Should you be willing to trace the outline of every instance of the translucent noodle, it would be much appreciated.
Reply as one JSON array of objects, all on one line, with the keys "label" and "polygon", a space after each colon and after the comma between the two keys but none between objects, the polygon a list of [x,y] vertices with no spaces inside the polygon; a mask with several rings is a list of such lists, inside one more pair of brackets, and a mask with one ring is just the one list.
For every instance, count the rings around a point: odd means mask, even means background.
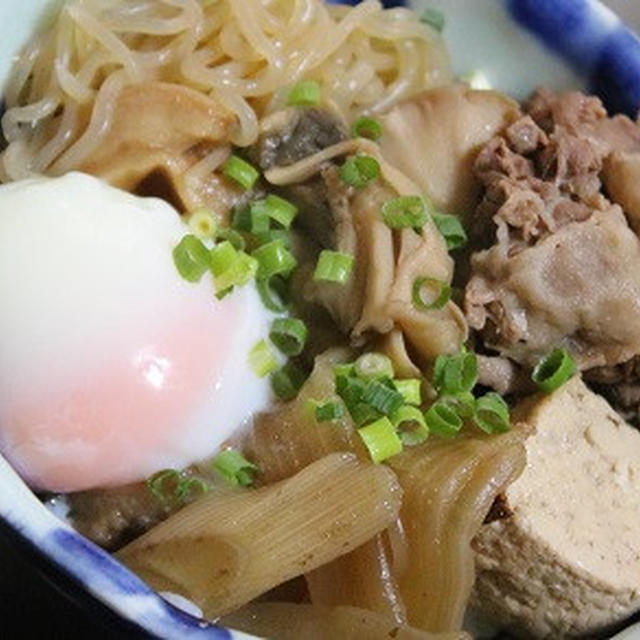
[{"label": "translucent noodle", "polygon": [[524,428],[515,428],[509,433],[488,437],[472,435],[462,436],[451,441],[433,440],[419,447],[413,447],[390,459],[390,465],[396,472],[405,493],[401,514],[405,537],[406,553],[410,561],[403,567],[398,567],[398,580],[409,624],[433,632],[461,629],[465,610],[474,580],[474,557],[470,542],[481,525],[497,495],[519,476],[525,466],[525,453],[523,443],[526,433]]},{"label": "translucent noodle", "polygon": [[17,179],[36,173],[59,174],[79,166],[105,136],[118,94],[123,87],[137,82],[164,81],[196,89],[236,115],[237,125],[231,141],[243,147],[256,141],[261,118],[284,106],[289,87],[305,77],[320,83],[325,101],[348,122],[361,113],[380,112],[399,100],[432,86],[446,83],[450,77],[447,58],[439,35],[406,9],[383,10],[379,2],[368,0],[353,8],[333,6],[317,0],[284,0],[268,2],[257,0],[112,0],[71,0],[64,5],[51,28],[29,44],[16,63],[5,90],[6,111],[1,124],[8,146],[2,155],[2,179]]},{"label": "translucent noodle", "polygon": [[411,627],[400,625],[382,615],[364,609],[347,606],[331,608],[314,605],[279,603],[258,603],[249,605],[223,618],[220,622],[233,628],[265,638],[278,638],[278,640],[326,640],[330,639],[353,640],[388,640],[392,637],[396,640],[471,640],[471,636],[463,632],[457,632],[434,634]]},{"label": "translucent noodle", "polygon": [[310,465],[293,477],[271,486],[257,490],[210,494],[186,507],[118,552],[118,557],[158,591],[174,591],[193,600],[210,620],[229,612],[283,582],[326,563],[364,543],[396,519],[400,507],[401,493],[395,475],[386,467],[358,461],[353,454],[332,454]]}]

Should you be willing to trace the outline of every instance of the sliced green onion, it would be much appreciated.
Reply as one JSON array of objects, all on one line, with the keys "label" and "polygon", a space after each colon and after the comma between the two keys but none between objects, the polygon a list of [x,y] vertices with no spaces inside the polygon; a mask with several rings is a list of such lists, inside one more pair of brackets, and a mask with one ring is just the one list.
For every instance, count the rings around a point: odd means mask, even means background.
[{"label": "sliced green onion", "polygon": [[320,85],[315,80],[305,80],[296,84],[290,91],[287,98],[287,104],[293,106],[315,106],[320,102],[322,95]]},{"label": "sliced green onion", "polygon": [[292,362],[288,362],[282,367],[276,370],[271,376],[271,386],[273,391],[278,398],[282,400],[290,400],[296,397],[305,380],[303,372]]},{"label": "sliced green onion", "polygon": [[423,198],[419,196],[402,196],[389,200],[383,204],[381,210],[383,220],[387,226],[393,229],[413,228],[418,229],[422,228],[429,218]]},{"label": "sliced green onion", "polygon": [[[419,277],[414,280],[412,287],[412,301],[415,308],[422,311],[436,310],[443,308],[449,301],[451,297],[452,290],[450,285],[444,281],[428,277]],[[423,297],[423,292],[425,288],[429,289],[431,296],[429,300],[425,301]]]},{"label": "sliced green onion", "polygon": [[371,380],[366,384],[362,396],[362,401],[372,407],[384,415],[391,415],[403,405],[404,401],[403,396],[393,387],[393,383],[385,384],[385,382],[377,380]]},{"label": "sliced green onion", "polygon": [[393,415],[391,419],[394,426],[398,432],[403,444],[409,446],[420,444],[428,438],[429,432],[424,415],[416,406],[403,405]]},{"label": "sliced green onion", "polygon": [[210,250],[204,245],[202,241],[193,235],[189,234],[184,236],[178,244],[173,250],[173,257],[174,263],[180,275],[186,280],[190,282],[198,282],[209,268],[210,264]]},{"label": "sliced green onion", "polygon": [[214,285],[217,293],[224,291],[235,286],[242,286],[248,283],[256,275],[258,268],[258,264],[255,259],[243,252],[238,252],[237,257],[229,268],[221,275],[214,277]]},{"label": "sliced green onion", "polygon": [[250,209],[251,225],[250,232],[253,234],[263,234],[269,232],[271,224],[271,220],[265,206],[262,206],[262,200],[251,204]]},{"label": "sliced green onion", "polygon": [[225,176],[235,181],[246,190],[250,190],[254,186],[258,179],[260,174],[253,166],[238,156],[232,154],[222,166],[222,171]]},{"label": "sliced green onion", "polygon": [[510,414],[508,406],[502,397],[498,393],[490,392],[476,400],[476,411],[473,417],[473,421],[480,429],[489,434],[502,433],[510,430]]},{"label": "sliced green onion", "polygon": [[466,419],[474,416],[476,411],[476,400],[473,394],[467,390],[453,395],[445,395],[441,397],[441,401],[449,406],[461,417]]},{"label": "sliced green onion", "polygon": [[370,379],[393,378],[394,374],[393,365],[391,359],[382,353],[370,352],[362,355],[357,359],[354,365],[354,373],[361,378],[366,379]]},{"label": "sliced green onion", "polygon": [[271,194],[264,199],[252,203],[251,208],[251,212],[258,211],[262,212],[269,218],[279,223],[285,229],[289,229],[298,212],[298,208],[293,204],[286,200],[276,195]]},{"label": "sliced green onion", "polygon": [[176,497],[182,502],[187,502],[195,494],[205,494],[210,491],[210,487],[202,478],[192,477],[183,477],[177,485],[175,492]]},{"label": "sliced green onion", "polygon": [[287,293],[287,283],[281,276],[274,276],[268,279],[257,280],[256,284],[258,292],[265,307],[270,310],[278,313],[283,312],[287,309],[286,297]]},{"label": "sliced green onion", "polygon": [[234,229],[230,228],[222,228],[218,230],[216,236],[218,240],[229,241],[236,250],[240,251],[244,251],[246,247],[246,243],[243,237],[239,232]]},{"label": "sliced green onion", "polygon": [[394,380],[394,384],[397,390],[403,397],[405,403],[411,405],[419,406],[422,402],[421,386],[422,386],[421,380],[417,379],[402,379],[398,380]]},{"label": "sliced green onion", "polygon": [[335,383],[336,391],[343,401],[355,423],[359,426],[373,421],[381,417],[381,413],[374,408],[369,403],[364,401],[363,398],[367,383],[363,380],[357,377],[350,375],[337,375]]},{"label": "sliced green onion", "polygon": [[319,256],[313,276],[313,279],[317,281],[329,281],[344,285],[348,281],[352,271],[354,262],[354,257],[348,254],[344,253],[327,250],[323,250]]},{"label": "sliced green onion", "polygon": [[425,10],[421,16],[420,20],[424,23],[429,25],[433,28],[439,33],[443,30],[445,23],[445,18],[443,13],[439,10],[435,8],[430,7]]},{"label": "sliced green onion", "polygon": [[382,127],[379,121],[369,117],[363,116],[356,120],[352,127],[352,133],[353,137],[367,138],[376,141],[382,136]]},{"label": "sliced green onion", "polygon": [[340,168],[340,178],[348,185],[358,189],[363,188],[380,175],[380,166],[377,160],[371,156],[361,155],[349,157]]},{"label": "sliced green onion", "polygon": [[548,393],[557,389],[576,373],[576,365],[574,360],[570,353],[564,348],[556,348],[540,360],[534,369],[532,375],[533,382],[543,391]]},{"label": "sliced green onion", "polygon": [[258,260],[258,270],[257,277],[260,279],[268,279],[276,275],[288,275],[297,265],[297,261],[281,240],[274,240],[254,250],[251,255]]},{"label": "sliced green onion", "polygon": [[307,326],[302,320],[294,318],[278,318],[273,321],[269,336],[273,344],[284,354],[288,356],[296,356],[302,353],[307,340],[308,332]]},{"label": "sliced green onion", "polygon": [[146,484],[153,495],[159,500],[166,501],[169,496],[173,496],[179,484],[181,477],[180,472],[174,469],[165,469],[155,473],[147,479]]},{"label": "sliced green onion", "polygon": [[188,224],[194,235],[202,239],[207,239],[215,237],[218,229],[218,224],[211,210],[202,208],[204,209],[197,209],[189,215]]},{"label": "sliced green onion", "polygon": [[278,368],[278,361],[271,348],[265,340],[261,340],[253,346],[249,354],[249,363],[252,370],[258,377],[262,378]]},{"label": "sliced green onion", "polygon": [[289,251],[293,245],[291,233],[285,229],[274,229],[272,228],[265,232],[254,234],[253,238],[256,248],[274,241],[280,241]]},{"label": "sliced green onion", "polygon": [[476,355],[472,352],[461,351],[460,353],[451,355],[441,355],[436,358],[433,377],[433,385],[436,390],[443,395],[454,395],[464,392],[470,392],[474,387],[478,380],[477,360]]},{"label": "sliced green onion", "polygon": [[239,452],[231,448],[220,453],[213,459],[212,463],[213,469],[221,475],[230,485],[247,487],[253,484],[254,476],[258,469],[258,467],[250,462]]},{"label": "sliced green onion", "polygon": [[222,297],[235,286],[242,286],[257,274],[258,266],[257,261],[242,251],[237,251],[229,241],[224,241],[215,246],[210,253],[210,266],[214,279],[214,286],[218,297]]},{"label": "sliced green onion", "polygon": [[432,213],[432,218],[434,223],[445,240],[448,250],[453,250],[462,247],[467,243],[468,237],[458,217],[450,214]]},{"label": "sliced green onion", "polygon": [[344,407],[341,403],[334,401],[329,401],[315,407],[315,417],[318,422],[328,422],[336,420],[344,416]]},{"label": "sliced green onion", "polygon": [[229,241],[223,241],[215,246],[210,253],[210,267],[214,277],[223,274],[226,270],[230,268],[238,256],[238,252]]},{"label": "sliced green onion", "polygon": [[361,401],[366,385],[365,381],[349,374],[337,374],[335,380],[335,387],[337,392],[345,403],[348,409],[353,405]]},{"label": "sliced green onion", "polygon": [[244,206],[240,207],[234,207],[231,220],[231,227],[237,231],[250,232],[252,220],[251,217],[251,208],[248,206]]},{"label": "sliced green onion", "polygon": [[429,431],[445,437],[450,437],[456,435],[461,429],[463,422],[461,418],[452,408],[442,401],[438,401],[431,406],[425,414],[426,423]]},{"label": "sliced green onion", "polygon": [[383,414],[367,403],[361,402],[353,405],[349,408],[349,412],[354,422],[358,428],[371,423],[383,417]]},{"label": "sliced green onion", "polygon": [[342,377],[356,376],[355,369],[355,363],[344,363],[342,364],[335,365],[334,370],[335,378]]},{"label": "sliced green onion", "polygon": [[402,450],[402,442],[389,418],[384,417],[364,427],[358,429],[358,433],[362,439],[368,451],[371,458],[374,463],[379,463],[401,452]]}]

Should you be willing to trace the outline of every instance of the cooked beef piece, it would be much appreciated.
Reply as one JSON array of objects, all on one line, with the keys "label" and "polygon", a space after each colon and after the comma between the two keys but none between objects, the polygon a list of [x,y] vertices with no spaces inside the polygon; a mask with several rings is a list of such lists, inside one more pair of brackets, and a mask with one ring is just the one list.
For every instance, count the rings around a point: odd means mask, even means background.
[{"label": "cooked beef piece", "polygon": [[513,362],[507,358],[496,356],[489,356],[477,354],[478,374],[478,384],[491,388],[502,395],[519,394],[517,395],[535,392],[535,387],[527,373]]},{"label": "cooked beef piece", "polygon": [[98,489],[69,494],[67,498],[69,506],[69,516],[75,529],[100,546],[111,551],[117,550],[169,516],[177,508],[177,504],[160,500],[153,495],[145,484],[134,484],[122,488]]},{"label": "cooked beef piece", "polygon": [[601,193],[600,173],[607,158],[614,150],[640,148],[640,128],[624,116],[608,118],[598,99],[575,93],[558,95],[539,90],[524,107],[529,112],[486,145],[475,160],[475,172],[486,189],[471,226],[475,253],[471,258],[472,275],[466,287],[465,304],[469,326],[481,332],[484,344],[524,365],[533,365],[541,355],[561,344],[572,350],[581,369],[622,363],[640,353],[640,242],[628,225],[620,207],[612,204]]}]

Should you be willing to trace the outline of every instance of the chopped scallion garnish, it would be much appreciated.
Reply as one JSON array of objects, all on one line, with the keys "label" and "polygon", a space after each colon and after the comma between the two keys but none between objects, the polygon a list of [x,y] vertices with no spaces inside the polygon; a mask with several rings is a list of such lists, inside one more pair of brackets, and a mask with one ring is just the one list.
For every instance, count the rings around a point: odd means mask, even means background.
[{"label": "chopped scallion garnish", "polygon": [[340,168],[340,177],[346,184],[355,188],[359,189],[364,187],[380,175],[380,166],[377,160],[371,156],[361,155],[349,157]]},{"label": "chopped scallion garnish", "polygon": [[178,484],[175,493],[177,498],[182,502],[188,502],[194,495],[201,494],[199,495],[206,494],[210,489],[210,487],[202,478],[192,477],[183,477]]},{"label": "chopped scallion garnish", "polygon": [[148,478],[146,482],[147,486],[153,495],[159,500],[166,500],[170,496],[174,496],[181,478],[180,472],[174,469],[164,469],[154,474]]},{"label": "chopped scallion garnish", "polygon": [[[447,282],[429,277],[419,277],[414,280],[412,287],[412,300],[414,307],[421,311],[425,311],[442,309],[450,300],[452,291],[451,287]],[[429,295],[428,300],[424,300],[425,290]]]},{"label": "chopped scallion garnish", "polygon": [[298,208],[293,204],[286,200],[276,195],[270,194],[264,200],[259,200],[251,204],[251,212],[257,211],[262,212],[270,219],[275,221],[285,229],[289,229],[298,212]]},{"label": "chopped scallion garnish", "polygon": [[248,206],[236,206],[233,210],[231,220],[231,224],[232,228],[238,231],[247,232],[251,232],[251,208]]},{"label": "chopped scallion garnish", "polygon": [[258,279],[268,279],[276,275],[288,275],[297,265],[297,261],[287,248],[285,244],[282,240],[274,240],[259,247],[252,252],[252,256],[258,260],[258,271],[257,275]]},{"label": "chopped scallion garnish", "polygon": [[215,237],[218,229],[217,223],[212,211],[208,209],[197,209],[189,215],[188,224],[194,235],[202,239],[209,239]]},{"label": "chopped scallion garnish", "polygon": [[366,380],[371,379],[393,378],[394,374],[393,365],[391,359],[382,353],[370,352],[362,355],[357,359],[354,365],[354,373],[359,377]]},{"label": "chopped scallion garnish", "polygon": [[402,442],[389,418],[383,417],[364,427],[358,429],[358,433],[362,439],[366,447],[373,462],[379,463],[401,452],[402,450]]},{"label": "chopped scallion garnish", "polygon": [[276,371],[271,375],[271,386],[273,391],[278,398],[282,400],[290,400],[296,397],[305,380],[305,376],[297,366],[290,361]]},{"label": "chopped scallion garnish", "polygon": [[259,177],[259,172],[250,164],[238,156],[232,154],[222,166],[223,174],[236,182],[246,190],[252,189]]},{"label": "chopped scallion garnish", "polygon": [[383,220],[387,226],[393,229],[399,229],[408,228],[421,229],[428,220],[428,215],[423,198],[419,196],[402,196],[389,200],[383,204],[381,210]]},{"label": "chopped scallion garnish", "polygon": [[239,251],[244,251],[246,247],[246,243],[243,237],[239,232],[234,229],[230,228],[220,228],[217,232],[217,239],[230,242],[235,249]]},{"label": "chopped scallion garnish", "polygon": [[258,268],[258,264],[256,260],[245,253],[241,251],[237,251],[230,242],[225,241],[215,246],[211,253],[211,269],[214,279],[215,290],[217,294],[228,291],[235,286],[241,286],[245,284],[256,275]]},{"label": "chopped scallion garnish", "polygon": [[392,422],[398,433],[404,445],[413,446],[423,442],[429,437],[429,432],[424,415],[416,406],[403,405],[392,415]]},{"label": "chopped scallion garnish", "polygon": [[177,500],[181,502],[188,502],[194,494],[203,494],[208,492],[210,488],[208,484],[201,478],[187,475],[182,471],[178,471],[174,469],[165,469],[154,474],[148,478],[146,482],[149,489],[156,498],[164,502],[168,501]]},{"label": "chopped scallion garnish", "polygon": [[358,137],[370,139],[376,141],[382,136],[382,127],[379,121],[369,117],[363,116],[356,120],[352,127],[352,133],[353,137]]},{"label": "chopped scallion garnish", "polygon": [[327,250],[323,250],[319,256],[313,276],[313,279],[317,281],[329,281],[344,285],[348,281],[352,271],[354,262],[354,257],[348,254],[344,253]]},{"label": "chopped scallion garnish", "polygon": [[268,343],[264,340],[260,340],[251,350],[249,354],[249,363],[252,370],[257,376],[261,378],[266,376],[278,368],[278,361]]},{"label": "chopped scallion garnish", "polygon": [[474,423],[482,430],[489,434],[501,433],[510,430],[510,414],[508,406],[502,397],[498,393],[490,392],[476,400],[476,410],[473,419]]},{"label": "chopped scallion garnish", "polygon": [[265,207],[261,205],[262,200],[254,203],[250,207],[250,216],[251,218],[250,231],[253,235],[266,233],[270,230],[271,220]]},{"label": "chopped scallion garnish", "polygon": [[263,233],[254,234],[252,239],[255,243],[256,248],[274,241],[280,241],[289,251],[293,246],[291,233],[285,229],[274,229],[272,228]]},{"label": "chopped scallion garnish", "polygon": [[265,307],[270,310],[278,313],[283,312],[287,309],[286,297],[287,293],[287,283],[281,276],[274,276],[268,279],[257,280],[256,284],[258,292]]},{"label": "chopped scallion garnish", "polygon": [[454,396],[463,392],[470,392],[474,387],[478,379],[477,360],[475,353],[464,350],[457,354],[449,355],[443,354],[437,357],[434,365],[433,382],[433,386],[441,395]]},{"label": "chopped scallion garnish", "polygon": [[394,380],[394,384],[399,393],[403,396],[404,401],[406,404],[419,406],[422,401],[421,390],[422,382],[418,379],[401,379],[397,380]]},{"label": "chopped scallion garnish", "polygon": [[315,80],[305,80],[296,84],[290,91],[287,98],[287,103],[292,106],[302,106],[307,107],[319,104],[322,94],[320,85]]},{"label": "chopped scallion garnish", "polygon": [[396,390],[391,381],[387,384],[383,381],[373,379],[367,382],[362,395],[362,401],[375,409],[384,415],[391,415],[404,404],[403,396]]},{"label": "chopped scallion garnish", "polygon": [[430,432],[447,437],[451,437],[457,434],[461,429],[463,422],[461,418],[452,408],[442,401],[438,401],[431,406],[425,414],[425,420]]},{"label": "chopped scallion garnish", "polygon": [[473,417],[476,411],[476,400],[473,394],[467,390],[450,395],[443,395],[440,400],[449,406],[461,417],[465,419]]},{"label": "chopped scallion garnish", "polygon": [[198,282],[209,268],[210,264],[210,252],[200,239],[190,234],[183,237],[183,238],[173,250],[173,258],[175,266],[182,277],[189,282]]},{"label": "chopped scallion garnish", "polygon": [[565,383],[576,371],[576,365],[574,360],[570,353],[564,348],[556,348],[540,360],[534,369],[532,375],[532,379],[541,390],[547,392],[551,392],[557,389]]},{"label": "chopped scallion garnish", "polygon": [[336,420],[344,416],[344,407],[340,402],[332,401],[328,401],[315,407],[315,417],[318,422],[328,422]]},{"label": "chopped scallion garnish", "polygon": [[221,475],[230,485],[247,487],[253,484],[255,474],[258,470],[258,467],[250,462],[239,452],[231,448],[220,453],[213,459],[212,463],[213,469]]},{"label": "chopped scallion garnish", "polygon": [[273,321],[269,336],[273,344],[284,354],[290,357],[301,354],[305,346],[308,334],[308,328],[302,320],[294,318],[278,318]]},{"label": "chopped scallion garnish", "polygon": [[434,223],[444,238],[447,246],[447,250],[453,250],[464,246],[468,240],[467,235],[458,217],[454,215],[448,214],[433,213],[432,216]]}]

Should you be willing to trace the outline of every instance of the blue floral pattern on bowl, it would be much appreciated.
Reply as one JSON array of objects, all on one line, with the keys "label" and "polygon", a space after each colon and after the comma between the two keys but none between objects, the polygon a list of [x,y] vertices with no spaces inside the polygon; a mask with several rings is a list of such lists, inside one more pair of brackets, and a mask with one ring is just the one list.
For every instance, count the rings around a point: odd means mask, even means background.
[{"label": "blue floral pattern on bowl", "polygon": [[[83,586],[86,591],[126,620],[136,624],[142,630],[162,638],[187,640],[212,639],[241,640],[250,636],[234,631],[226,630],[192,616],[171,605],[111,556],[59,520],[42,505],[5,461],[0,456],[0,521],[22,542],[36,550],[54,566]],[[640,103],[640,39],[611,12],[594,0],[502,0],[502,6],[516,24],[532,33],[551,50],[563,57],[572,67],[587,79],[589,87],[601,96],[611,110],[635,114]],[[413,5],[418,9],[428,6],[428,1],[405,2],[392,0],[384,4],[388,6]],[[625,638],[640,637],[640,628],[634,626],[625,632]]]}]

